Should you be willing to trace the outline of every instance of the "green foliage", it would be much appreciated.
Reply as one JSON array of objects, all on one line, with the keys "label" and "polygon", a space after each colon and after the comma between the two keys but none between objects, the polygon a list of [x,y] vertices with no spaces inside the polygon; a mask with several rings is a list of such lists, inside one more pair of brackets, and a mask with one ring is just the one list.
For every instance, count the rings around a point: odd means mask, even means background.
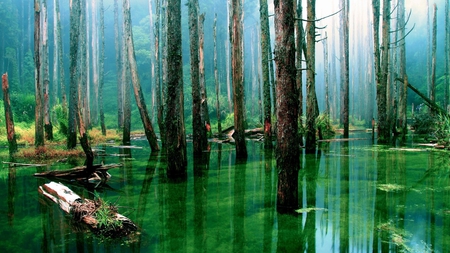
[{"label": "green foliage", "polygon": [[435,118],[435,129],[434,134],[438,141],[438,143],[447,146],[450,144],[450,117],[445,115],[440,115]]},{"label": "green foliage", "polygon": [[316,127],[322,134],[324,138],[328,138],[335,135],[335,131],[333,127],[328,114],[320,114],[316,119]]},{"label": "green foliage", "polygon": [[17,122],[34,122],[35,116],[34,111],[35,113],[35,96],[32,94],[25,94],[21,93],[13,92],[10,97],[11,103],[11,107],[13,111],[14,117],[14,121]]},{"label": "green foliage", "polygon": [[434,132],[435,130],[435,124],[437,119],[433,116],[426,112],[422,112],[424,113],[419,113],[415,115],[414,120],[412,127],[415,131],[415,133],[420,134],[430,134]]},{"label": "green foliage", "polygon": [[107,201],[102,200],[99,196],[98,193],[95,193],[95,201],[97,206],[98,204],[98,207],[95,212],[95,217],[97,220],[98,224],[98,228],[105,231],[105,232],[109,231],[113,231],[118,229],[122,227],[122,224],[120,220],[115,219],[117,211],[117,207]]},{"label": "green foliage", "polygon": [[67,137],[68,131],[68,112],[66,107],[65,109],[63,105],[58,103],[53,107],[53,111],[54,115],[59,127],[58,128],[58,132],[63,135]]}]

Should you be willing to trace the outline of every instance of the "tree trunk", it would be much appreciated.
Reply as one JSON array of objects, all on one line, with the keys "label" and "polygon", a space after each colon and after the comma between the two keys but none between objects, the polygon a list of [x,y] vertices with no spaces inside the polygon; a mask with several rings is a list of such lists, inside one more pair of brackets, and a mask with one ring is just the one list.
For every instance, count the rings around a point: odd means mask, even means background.
[{"label": "tree trunk", "polygon": [[70,9],[70,85],[69,108],[68,133],[67,146],[69,150],[75,148],[77,140],[76,141],[77,134],[76,134],[78,103],[78,88],[77,90],[78,83],[77,78],[79,35],[80,11],[80,0],[73,0]]},{"label": "tree trunk", "polygon": [[276,159],[277,163],[278,175],[277,208],[280,210],[285,210],[292,211],[298,208],[298,172],[300,164],[299,158],[300,154],[300,150],[298,140],[298,99],[296,77],[294,29],[295,16],[294,11],[293,1],[287,0],[275,0],[275,20],[276,42],[275,58],[277,69],[277,111],[277,154]]},{"label": "tree trunk", "polygon": [[[435,102],[436,79],[436,59],[437,39],[437,7],[435,3],[434,6],[433,24],[432,43],[432,50],[431,69],[430,84],[429,93],[429,97],[431,101]],[[431,109],[430,111],[433,116],[437,112]]]},{"label": "tree trunk", "polygon": [[93,85],[93,91],[94,97],[91,107],[92,107],[91,114],[91,124],[98,126],[99,94],[99,61],[98,52],[99,48],[98,27],[98,22],[97,1],[92,1],[91,4],[91,28],[92,38],[91,36],[92,59],[92,71],[93,79],[92,77]]},{"label": "tree trunk", "polygon": [[[206,136],[210,131],[210,120],[208,106],[207,97],[206,82],[205,78],[204,47],[204,25],[205,15],[204,13],[199,16],[199,23],[198,27],[199,35],[199,81],[200,85],[201,107],[201,112],[202,126]],[[206,140],[206,146],[208,146],[207,139]]]},{"label": "tree trunk", "polygon": [[167,97],[166,104],[167,106],[165,122],[166,126],[166,135],[168,164],[167,173],[168,177],[180,177],[185,178],[187,175],[187,163],[186,142],[184,118],[183,70],[182,61],[182,47],[181,24],[181,0],[168,0],[167,19],[167,34],[167,72],[171,74],[167,76]]},{"label": "tree trunk", "polygon": [[189,8],[189,24],[190,46],[191,73],[192,93],[192,117],[193,139],[193,148],[194,156],[201,156],[202,152],[206,149],[207,143],[206,131],[203,125],[202,116],[202,105],[200,81],[200,67],[199,63],[200,59],[199,50],[199,31],[198,0],[190,0],[188,4]]},{"label": "tree trunk", "polygon": [[7,133],[7,137],[9,146],[9,154],[12,155],[17,152],[17,145],[15,132],[14,125],[13,115],[10,103],[9,91],[8,74],[6,73],[2,75],[2,82],[3,100],[4,106],[5,120]]},{"label": "tree trunk", "polygon": [[122,54],[126,52],[121,52],[120,37],[119,20],[119,13],[118,0],[114,0],[114,20],[115,42],[116,64],[117,86],[117,97],[118,119],[118,127],[119,129],[123,128],[123,123],[124,125],[123,118],[123,84],[121,76],[123,76],[118,73],[122,73],[121,67],[122,67],[121,61],[122,59]]},{"label": "tree trunk", "polygon": [[220,85],[218,72],[217,51],[217,14],[215,14],[213,29],[214,51],[214,76],[215,80],[216,98],[216,113],[218,128],[218,132],[220,138],[222,134],[221,118],[220,103],[219,99],[220,97]]},{"label": "tree trunk", "polygon": [[341,36],[341,89],[341,124],[343,124],[344,129],[344,133],[343,138],[348,138],[349,134],[349,79],[349,0],[340,0],[341,16],[341,27],[342,31]]},{"label": "tree trunk", "polygon": [[165,132],[164,113],[163,96],[161,84],[161,64],[160,47],[159,43],[160,39],[160,29],[161,31],[160,24],[161,0],[156,0],[156,8],[155,13],[156,13],[154,29],[155,43],[155,51],[154,49],[155,55],[155,86],[156,100],[157,114],[157,118],[162,146],[162,148],[164,151],[166,146],[165,143]]},{"label": "tree trunk", "polygon": [[[59,71],[59,85],[62,99],[61,103],[65,111],[67,108],[67,101],[65,81],[64,59],[62,39],[61,36],[62,29],[61,26],[60,15],[59,0],[54,0],[55,14],[54,20],[55,20],[55,43],[57,50],[57,54],[55,49],[55,62],[59,61],[58,65]],[[56,83],[53,84],[56,86]]]},{"label": "tree trunk", "polygon": [[78,109],[83,111],[82,115],[83,117],[83,123],[87,128],[89,125],[89,119],[88,115],[90,114],[89,101],[88,102],[89,86],[89,65],[88,48],[87,46],[88,40],[87,23],[88,25],[87,16],[87,0],[81,0],[80,9],[81,7],[80,30],[80,51],[79,56],[80,64],[78,70],[81,77],[81,81],[78,88],[79,96],[81,103],[78,104]]},{"label": "tree trunk", "polygon": [[234,112],[234,117],[235,133],[232,135],[236,142],[236,157],[239,158],[246,159],[248,155],[245,140],[245,127],[244,116],[245,112],[244,95],[244,75],[243,52],[243,25],[242,0],[232,0],[231,3],[231,23],[231,27],[232,27],[230,36],[232,47],[231,57],[232,75],[233,96]]},{"label": "tree trunk", "polygon": [[43,20],[42,27],[43,31],[42,36],[42,44],[43,78],[43,85],[44,107],[44,122],[45,140],[53,140],[53,128],[50,117],[50,100],[49,91],[50,91],[49,62],[48,36],[49,29],[48,28],[48,18],[47,1],[43,0],[42,3]]},{"label": "tree trunk", "polygon": [[41,61],[40,54],[41,56],[40,43],[41,32],[40,29],[41,25],[40,20],[40,15],[41,11],[39,1],[35,0],[34,3],[34,9],[35,13],[34,18],[35,18],[34,23],[35,30],[34,31],[34,48],[35,56],[34,54],[35,66],[35,100],[36,104],[35,109],[35,147],[44,146],[44,129],[43,127],[44,123],[42,97],[43,99],[42,89],[40,81],[41,77]]},{"label": "tree trunk", "polygon": [[327,118],[330,119],[330,107],[329,88],[329,69],[328,50],[328,39],[327,32],[325,32],[325,39],[321,42],[323,42],[323,47],[324,53],[323,51],[324,57],[324,71],[325,89],[325,113]]},{"label": "tree trunk", "polygon": [[[123,95],[123,117],[122,140],[123,145],[129,145],[131,142],[131,105],[130,101],[131,89],[131,85],[130,66],[128,58],[128,46],[126,37],[128,32],[125,24],[123,27],[123,34],[125,35],[122,39],[122,47],[121,51],[123,52],[121,61],[122,67],[121,66],[122,73],[121,71],[122,78],[121,76],[123,91],[122,89]],[[123,11],[126,7],[124,6]]]},{"label": "tree trunk", "polygon": [[129,0],[124,0],[123,3],[125,34],[126,39],[128,60],[131,73],[132,80],[135,98],[138,109],[139,110],[145,133],[146,136],[152,150],[153,151],[158,151],[159,149],[156,136],[151,122],[149,117],[144,98],[141,88],[141,86],[137,70],[137,65],[135,57],[134,48],[133,42],[131,21],[130,8]]},{"label": "tree trunk", "polygon": [[445,52],[444,50],[445,58],[444,56],[445,64],[445,70],[446,76],[445,80],[444,97],[444,107],[448,112],[449,110],[449,96],[450,74],[450,9],[449,5],[450,5],[449,1],[446,1],[445,8]]},{"label": "tree trunk", "polygon": [[[303,118],[302,120],[303,112],[303,80],[302,57],[303,51],[302,51],[304,40],[303,22],[301,21],[302,17],[302,1],[300,0],[298,1],[294,1],[294,6],[296,3],[296,17],[295,30],[297,35],[295,40],[296,48],[296,66],[297,70],[296,77],[296,82],[298,93],[298,98],[299,102],[298,103],[299,107],[298,112],[299,113],[298,118],[300,127],[303,128]],[[303,134],[299,130],[299,144],[303,147]]]},{"label": "tree trunk", "polygon": [[[407,126],[407,92],[408,80],[406,70],[406,51],[405,42],[401,41],[399,45],[399,65],[400,63],[399,72],[399,76],[404,79],[404,82],[399,85],[400,89],[399,90],[399,108],[398,116],[399,126],[401,130],[401,138],[402,142],[406,142]],[[399,0],[398,4],[398,21],[397,19],[399,30],[398,28],[399,34],[399,38],[405,38],[405,0]]]},{"label": "tree trunk", "polygon": [[261,60],[263,85],[264,115],[264,147],[268,149],[273,148],[272,135],[272,121],[271,117],[272,111],[270,83],[269,70],[269,53],[270,35],[269,26],[268,7],[267,0],[260,0],[260,4],[261,34]]},{"label": "tree trunk", "polygon": [[104,15],[104,9],[103,0],[100,0],[100,28],[101,46],[100,50],[99,69],[99,105],[100,123],[101,127],[102,135],[106,135],[105,117],[104,114],[103,96],[104,76],[104,71],[105,49],[105,37],[104,30],[105,32]]},{"label": "tree trunk", "polygon": [[317,100],[315,88],[315,42],[316,44],[315,35],[315,0],[308,0],[307,11],[307,19],[308,21],[306,26],[307,40],[306,60],[307,68],[307,83],[306,90],[307,94],[306,123],[306,141],[305,145],[306,151],[310,152],[314,152],[316,148],[316,126],[315,121],[318,115],[317,106]]}]

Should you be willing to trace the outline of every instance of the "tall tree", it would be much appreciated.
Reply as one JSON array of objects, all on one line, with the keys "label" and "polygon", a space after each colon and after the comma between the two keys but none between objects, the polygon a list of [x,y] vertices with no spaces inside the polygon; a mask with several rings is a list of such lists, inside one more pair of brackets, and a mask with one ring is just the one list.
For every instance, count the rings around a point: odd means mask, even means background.
[{"label": "tall tree", "polygon": [[307,0],[307,23],[306,27],[307,45],[306,59],[307,71],[306,81],[307,81],[306,87],[307,97],[306,120],[306,140],[305,147],[308,152],[314,152],[316,148],[316,126],[315,121],[318,115],[317,100],[315,88],[315,42],[316,44],[315,35],[315,0]]},{"label": "tall tree", "polygon": [[271,99],[270,80],[269,73],[269,51],[270,37],[269,24],[268,7],[267,0],[260,0],[260,12],[261,26],[260,24],[261,32],[261,55],[262,77],[263,85],[264,107],[264,142],[265,148],[269,149],[273,147],[272,138],[272,121],[271,116],[272,112]]},{"label": "tall tree", "polygon": [[349,96],[350,92],[349,89],[350,85],[349,78],[349,5],[349,0],[340,0],[341,16],[340,18],[341,22],[341,36],[340,34],[341,42],[341,48],[340,52],[341,56],[341,110],[341,123],[344,128],[344,133],[343,137],[348,139],[349,133]]},{"label": "tall tree", "polygon": [[165,122],[166,128],[166,135],[168,164],[167,173],[168,177],[186,177],[187,169],[187,161],[186,142],[184,118],[183,70],[182,61],[182,47],[181,24],[181,0],[168,0],[167,19],[167,32],[167,72],[171,74],[167,76],[167,89],[166,106],[167,106]]},{"label": "tall tree", "polygon": [[[199,81],[200,87],[201,107],[201,111],[202,127],[206,130],[204,130],[207,134],[210,130],[210,120],[208,107],[207,96],[206,84],[205,75],[205,68],[204,45],[204,28],[205,12],[199,16],[199,26],[198,24],[199,32]],[[207,142],[206,145],[207,147]]]},{"label": "tall tree", "polygon": [[146,136],[152,150],[153,151],[158,151],[159,147],[155,133],[151,122],[148,113],[145,101],[141,87],[140,81],[137,70],[137,65],[134,50],[130,10],[130,5],[129,0],[123,0],[123,14],[125,31],[126,45],[127,52],[129,66],[130,68],[133,86],[136,103],[140,114]]},{"label": "tall tree", "polygon": [[189,8],[189,25],[190,47],[191,74],[192,92],[192,117],[193,139],[193,148],[194,156],[201,155],[207,144],[207,138],[206,131],[203,125],[201,113],[201,105],[202,101],[201,96],[199,65],[199,23],[198,8],[199,10],[198,0],[190,0],[188,4]]},{"label": "tall tree", "polygon": [[88,96],[89,92],[89,78],[90,62],[89,62],[87,42],[88,42],[88,33],[87,29],[88,25],[87,14],[87,0],[81,0],[80,9],[80,27],[79,34],[80,32],[79,44],[80,48],[79,55],[80,65],[78,65],[78,69],[79,73],[81,79],[79,83],[78,89],[80,101],[81,103],[78,104],[79,110],[83,110],[82,117],[83,115],[83,123],[89,126],[89,121],[90,109]]},{"label": "tall tree", "polygon": [[70,83],[69,106],[69,115],[68,126],[67,147],[71,149],[75,148],[77,141],[77,136],[76,129],[77,125],[76,122],[78,107],[78,87],[77,76],[79,40],[79,33],[80,11],[80,0],[72,0],[70,8]]},{"label": "tall tree", "polygon": [[53,127],[50,118],[50,88],[49,65],[49,59],[48,36],[49,31],[48,26],[48,14],[47,1],[43,0],[42,3],[43,20],[42,27],[43,32],[42,35],[42,43],[43,79],[43,85],[44,107],[44,123],[45,137],[48,141],[53,139]]},{"label": "tall tree", "polygon": [[9,154],[12,155],[17,152],[17,144],[15,130],[14,126],[13,113],[11,108],[9,92],[9,89],[8,74],[6,73],[2,75],[2,82],[3,100],[5,119],[7,134],[8,143],[9,149]]},{"label": "tall tree", "polygon": [[114,0],[114,26],[115,42],[116,64],[117,85],[117,89],[118,95],[117,94],[118,123],[118,127],[120,130],[123,126],[123,83],[121,77],[123,76],[119,73],[123,73],[121,71],[122,64],[121,63],[122,56],[120,55],[125,52],[121,52],[121,48],[119,21],[119,13],[118,0]]},{"label": "tall tree", "polygon": [[244,116],[245,112],[244,93],[244,75],[243,52],[243,25],[242,0],[231,0],[231,25],[230,36],[232,47],[231,57],[232,75],[233,96],[234,112],[234,126],[235,130],[233,137],[236,142],[236,157],[244,159],[248,157],[245,139],[245,127]]},{"label": "tall tree", "polygon": [[219,102],[220,92],[220,86],[218,70],[218,62],[217,56],[218,58],[217,47],[217,14],[215,14],[213,29],[214,52],[214,75],[215,79],[216,99],[216,113],[218,128],[218,133],[220,137],[222,133],[221,119],[220,102],[220,100]]},{"label": "tall tree", "polygon": [[276,40],[275,55],[277,83],[277,90],[276,94],[277,98],[277,148],[276,157],[278,172],[277,208],[292,210],[298,207],[298,172],[300,164],[299,160],[300,152],[298,141],[298,92],[296,81],[295,49],[294,32],[295,15],[293,1],[287,0],[275,0],[275,22]]},{"label": "tall tree", "polygon": [[41,23],[41,9],[40,5],[39,0],[35,0],[34,3],[34,46],[35,74],[35,100],[36,104],[35,109],[35,147],[44,146],[44,128],[43,124],[44,122],[43,111],[44,113],[42,99],[43,97],[41,83],[41,60],[40,56],[41,50],[40,51]]},{"label": "tall tree", "polygon": [[[296,17],[295,30],[297,35],[295,40],[296,50],[296,66],[297,70],[296,77],[296,81],[298,93],[299,107],[299,111],[298,109],[299,116],[298,118],[300,127],[303,127],[303,122],[302,118],[303,114],[303,78],[302,59],[304,39],[304,34],[302,18],[302,0],[297,0],[299,1],[294,1],[294,5],[296,5]],[[300,145],[303,145],[303,134],[299,133],[299,139]],[[298,131],[301,132],[303,131]]]},{"label": "tall tree", "polygon": [[101,42],[100,49],[99,70],[99,111],[101,130],[103,135],[106,135],[105,117],[104,114],[103,95],[104,77],[104,71],[105,49],[105,34],[104,13],[104,9],[103,0],[100,0],[100,31],[101,35],[100,36]]},{"label": "tall tree", "polygon": [[[401,130],[401,139],[404,143],[406,141],[407,127],[407,90],[408,80],[406,70],[406,47],[404,42],[400,40],[399,49],[399,76],[405,81],[399,85],[399,106],[398,110],[399,126]],[[405,0],[398,0],[398,12],[397,16],[398,16],[397,20],[398,24],[398,37],[403,40],[405,36]]]},{"label": "tall tree", "polygon": [[[65,83],[65,76],[64,65],[63,48],[61,36],[62,29],[61,28],[60,11],[59,4],[59,0],[54,0],[54,49],[55,47],[54,54],[54,76],[53,80],[54,90],[57,91],[59,86],[59,88],[61,95],[61,102],[64,109],[66,111],[67,103]],[[58,94],[56,93],[54,97],[57,98]]]},{"label": "tall tree", "polygon": [[90,21],[91,29],[91,42],[92,64],[92,83],[94,99],[92,99],[91,108],[91,113],[90,117],[93,125],[98,125],[98,121],[99,97],[99,58],[99,43],[98,32],[99,28],[98,21],[98,12],[97,1],[91,1],[91,23]]},{"label": "tall tree", "polygon": [[[437,39],[437,6],[435,3],[434,5],[433,26],[432,37],[431,68],[430,84],[429,91],[429,99],[434,102],[435,102],[436,84],[436,59]],[[435,110],[431,108],[430,109],[431,113],[435,115]]]},{"label": "tall tree", "polygon": [[[128,49],[127,38],[124,36],[122,39],[122,47],[121,51],[123,52],[121,61],[122,67],[121,66],[122,73],[121,71],[122,78],[121,76],[123,91],[123,118],[122,139],[122,143],[125,145],[129,145],[131,142],[131,103],[130,99],[131,91],[131,85],[130,66],[128,58]],[[125,24],[123,27],[123,35],[128,33],[126,25]],[[125,5],[123,9],[125,11]]]}]

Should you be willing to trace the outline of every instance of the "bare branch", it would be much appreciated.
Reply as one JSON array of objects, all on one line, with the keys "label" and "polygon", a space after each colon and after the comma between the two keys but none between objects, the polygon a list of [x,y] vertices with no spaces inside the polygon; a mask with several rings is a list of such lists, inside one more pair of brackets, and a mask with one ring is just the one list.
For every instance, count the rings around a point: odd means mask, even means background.
[{"label": "bare branch", "polygon": [[324,17],[314,20],[299,19],[297,18],[294,20],[300,20],[306,22],[318,22],[325,19],[335,15],[342,11],[344,9],[340,9],[340,10],[334,13]]},{"label": "bare branch", "polygon": [[404,36],[398,40],[392,43],[391,44],[391,45],[396,44],[401,41],[405,39],[414,29],[415,27],[415,23],[409,32],[408,30],[408,33]]}]

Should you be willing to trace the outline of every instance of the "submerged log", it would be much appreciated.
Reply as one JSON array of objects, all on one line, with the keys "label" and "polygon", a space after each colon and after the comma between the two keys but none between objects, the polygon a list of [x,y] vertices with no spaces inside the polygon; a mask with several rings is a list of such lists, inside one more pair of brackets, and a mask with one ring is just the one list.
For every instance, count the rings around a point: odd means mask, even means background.
[{"label": "submerged log", "polygon": [[[99,199],[93,200],[83,199],[63,184],[54,182],[51,182],[38,187],[38,191],[46,197],[59,205],[64,212],[71,215],[74,220],[85,224],[93,231],[109,237],[121,237],[126,236],[135,231],[137,231],[137,226],[128,218],[118,213],[117,212],[117,208],[106,203]],[[106,222],[103,218],[97,218],[100,217],[99,211],[103,216],[107,211],[108,219]],[[108,210],[104,210],[105,206]]]},{"label": "submerged log", "polygon": [[100,181],[107,180],[111,177],[107,171],[110,169],[120,167],[123,165],[121,164],[110,164],[106,165],[100,164],[91,166],[94,172],[88,175],[86,171],[86,166],[81,166],[73,168],[68,170],[52,171],[48,171],[39,173],[35,173],[34,176],[40,177],[59,178],[75,180],[84,180],[89,177],[89,181]]}]

